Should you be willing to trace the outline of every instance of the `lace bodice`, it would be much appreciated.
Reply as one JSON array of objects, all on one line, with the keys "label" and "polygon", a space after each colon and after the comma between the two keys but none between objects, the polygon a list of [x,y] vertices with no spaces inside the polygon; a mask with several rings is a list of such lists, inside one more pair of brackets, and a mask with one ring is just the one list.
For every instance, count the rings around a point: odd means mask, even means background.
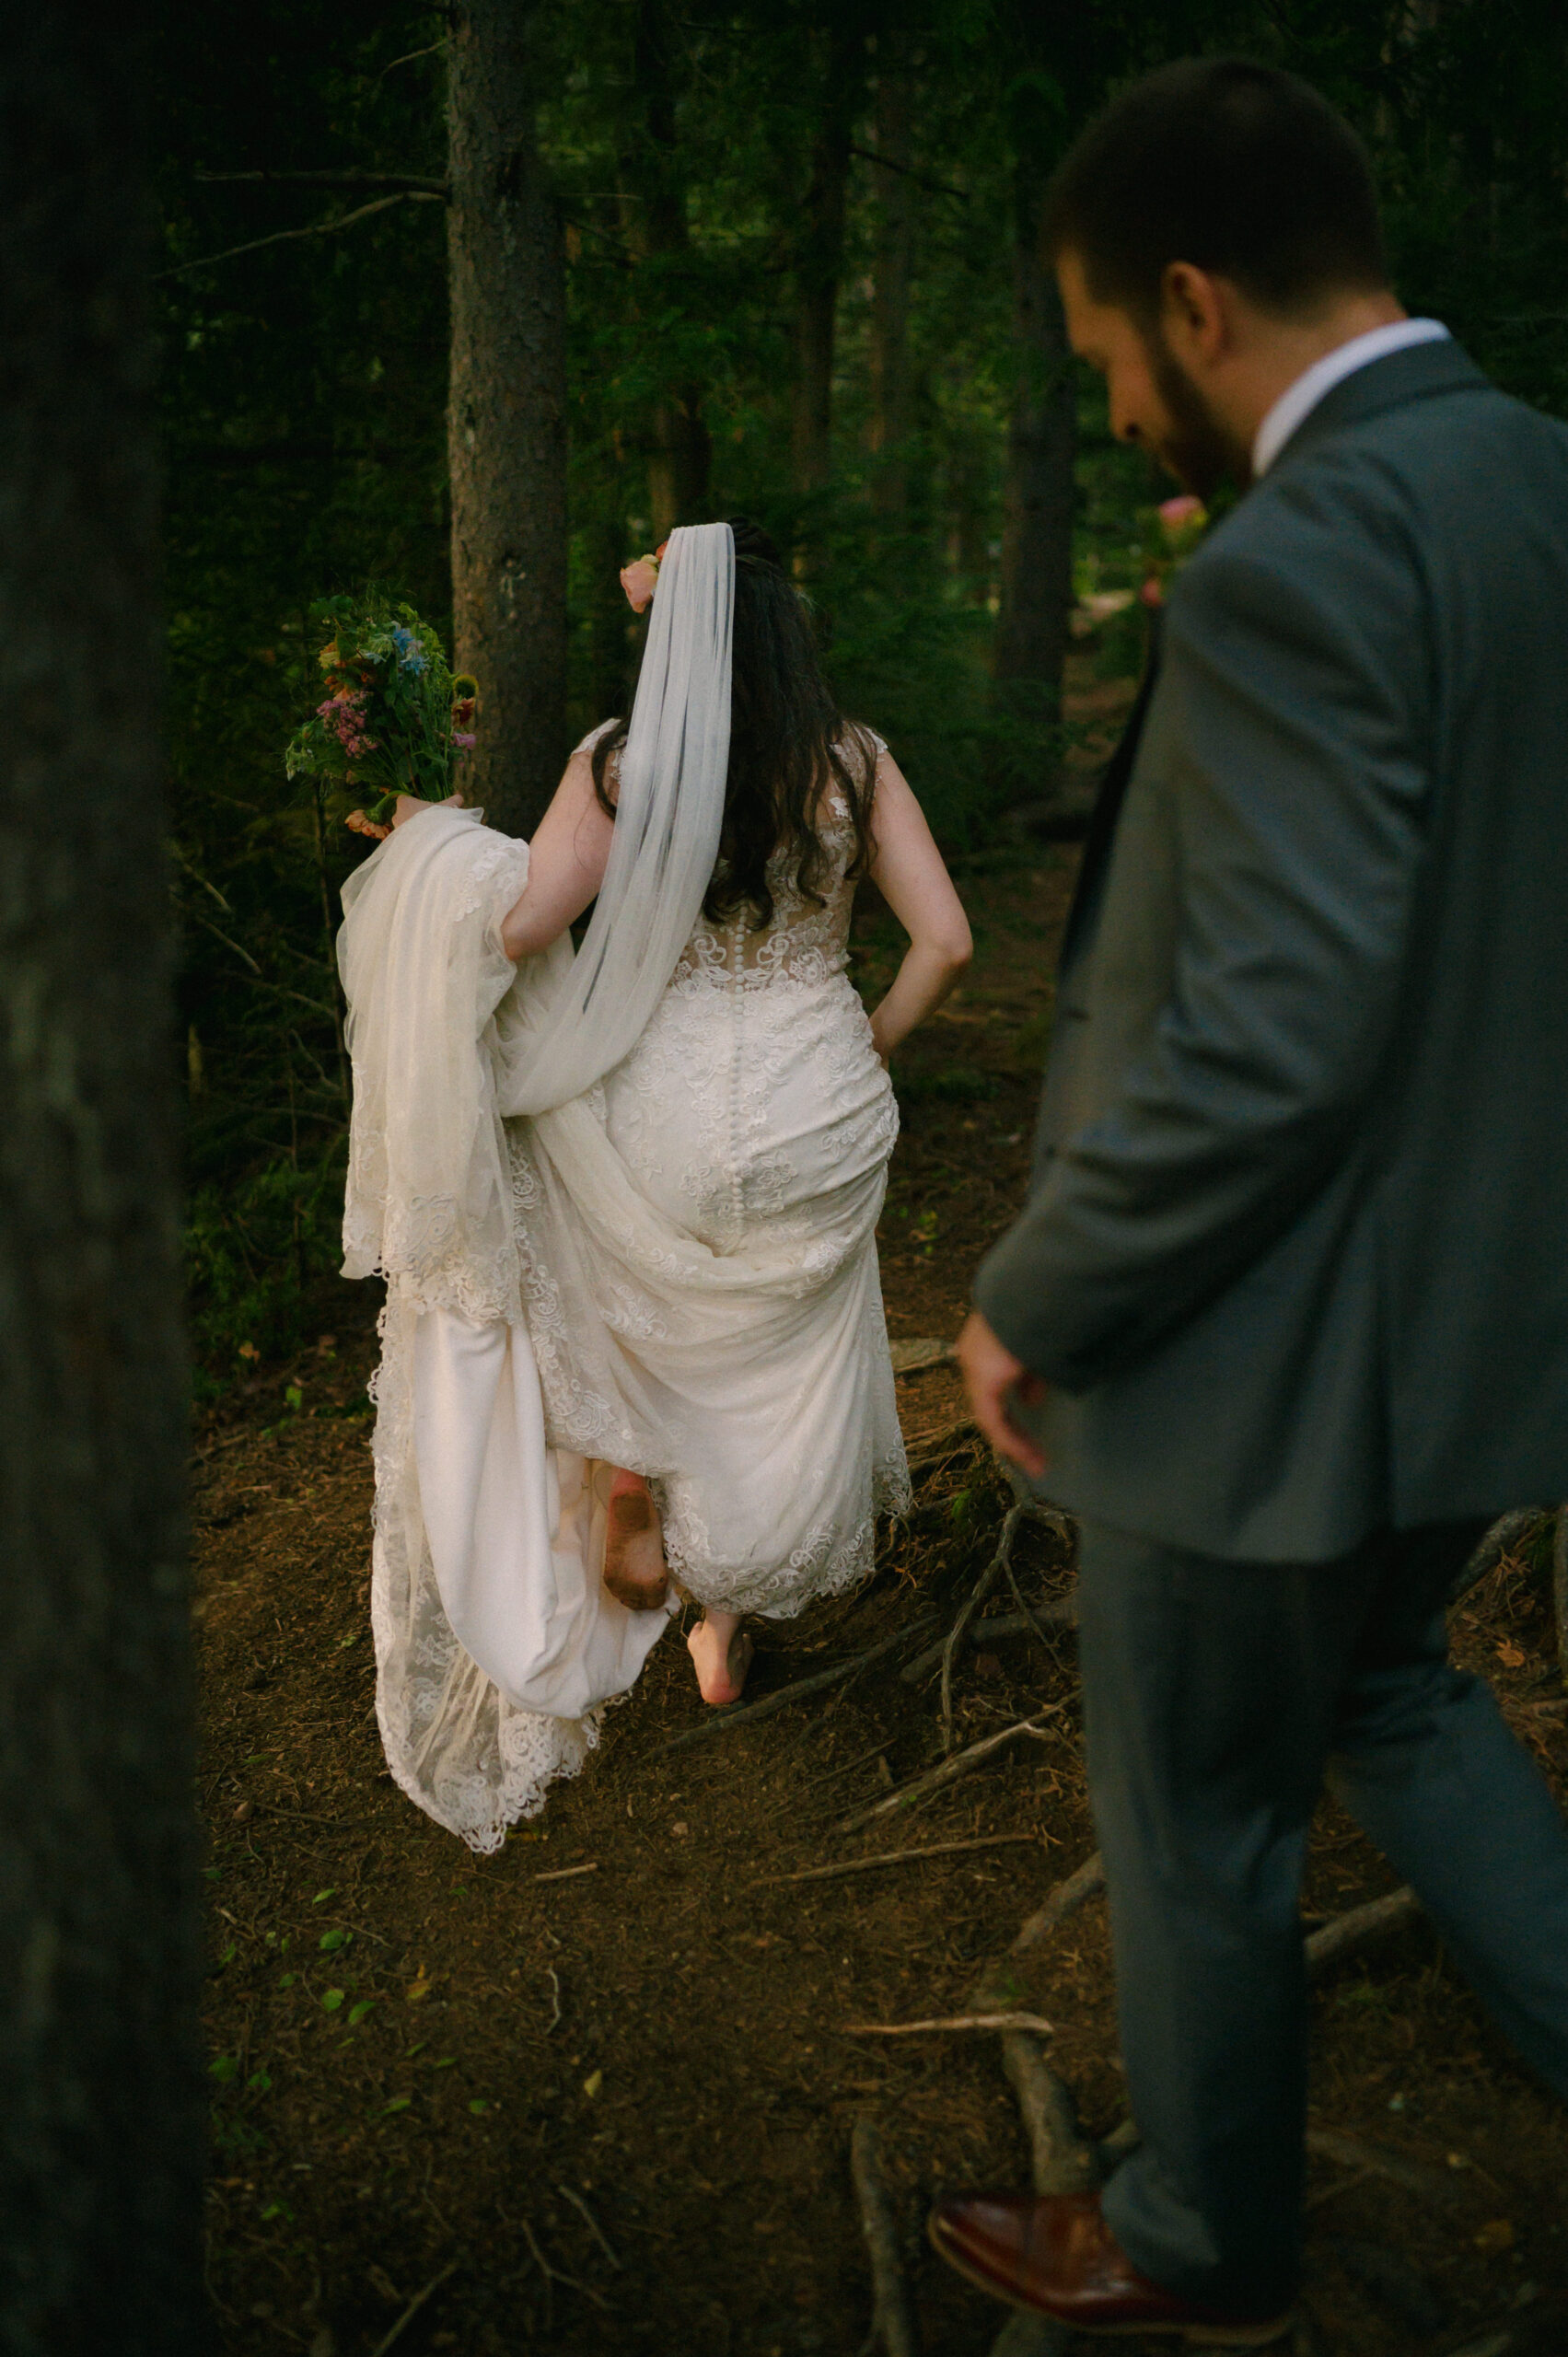
[{"label": "lace bodice", "polygon": [[[670,989],[681,992],[709,986],[752,987],[782,981],[816,985],[845,970],[854,885],[847,874],[855,853],[855,826],[842,790],[835,783],[822,797],[817,827],[828,861],[815,898],[796,889],[794,861],[785,851],[775,852],[766,869],[774,909],[766,927],[753,928],[745,911],[720,925],[701,915],[671,978]],[[617,779],[619,754],[610,755],[606,778],[613,794]],[[586,737],[580,750],[590,751],[610,722]],[[884,739],[868,731],[878,755],[887,749]],[[838,749],[852,761],[856,749],[846,744]]]}]

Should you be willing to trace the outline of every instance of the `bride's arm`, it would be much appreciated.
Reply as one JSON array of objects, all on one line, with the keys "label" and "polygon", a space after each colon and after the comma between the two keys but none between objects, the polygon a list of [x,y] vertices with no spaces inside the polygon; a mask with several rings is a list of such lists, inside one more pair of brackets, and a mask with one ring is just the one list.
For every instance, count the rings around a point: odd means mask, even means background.
[{"label": "bride's arm", "polygon": [[877,1053],[884,1059],[942,1003],[971,958],[972,941],[966,915],[915,795],[891,757],[884,751],[878,760],[871,821],[874,852],[868,873],[910,938],[910,946],[892,985],[870,1018]]},{"label": "bride's arm", "polygon": [[502,923],[501,937],[506,955],[515,961],[538,954],[558,938],[596,897],[601,886],[613,835],[613,821],[599,804],[595,791],[589,753],[580,750],[570,759],[553,799],[531,839],[528,884]]}]

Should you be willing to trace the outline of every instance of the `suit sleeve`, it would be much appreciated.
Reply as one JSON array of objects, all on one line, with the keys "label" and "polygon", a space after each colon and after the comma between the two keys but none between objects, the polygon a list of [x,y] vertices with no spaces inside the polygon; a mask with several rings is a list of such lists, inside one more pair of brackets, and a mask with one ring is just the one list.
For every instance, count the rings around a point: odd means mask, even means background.
[{"label": "suit sleeve", "polygon": [[[1173,798],[1179,900],[1171,983],[1095,1116],[1046,1160],[1024,1215],[982,1265],[976,1300],[1002,1340],[1039,1375],[1077,1392],[1134,1365],[1255,1262],[1306,1208],[1368,1119],[1400,1002],[1430,820],[1431,768],[1422,723],[1428,657],[1419,573],[1399,533],[1347,530],[1343,512],[1325,524],[1299,517],[1267,554],[1216,540],[1179,583],[1167,617],[1165,691],[1175,698],[1162,762],[1145,789]],[[1112,871],[1096,958],[1113,957],[1121,900]]]}]

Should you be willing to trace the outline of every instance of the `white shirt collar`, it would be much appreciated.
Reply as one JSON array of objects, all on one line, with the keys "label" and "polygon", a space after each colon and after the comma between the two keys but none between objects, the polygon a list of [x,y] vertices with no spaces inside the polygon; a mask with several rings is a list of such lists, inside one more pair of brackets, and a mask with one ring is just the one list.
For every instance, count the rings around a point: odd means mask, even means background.
[{"label": "white shirt collar", "polygon": [[1449,331],[1436,319],[1423,318],[1401,319],[1365,331],[1323,355],[1293,382],[1269,410],[1256,431],[1252,450],[1253,478],[1263,476],[1302,423],[1336,384],[1367,365],[1406,348],[1447,338]]}]

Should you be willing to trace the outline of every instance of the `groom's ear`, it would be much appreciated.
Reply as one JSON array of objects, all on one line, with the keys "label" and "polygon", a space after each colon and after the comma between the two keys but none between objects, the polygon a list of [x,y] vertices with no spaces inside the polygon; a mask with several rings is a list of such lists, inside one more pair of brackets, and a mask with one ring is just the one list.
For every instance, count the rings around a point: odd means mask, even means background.
[{"label": "groom's ear", "polygon": [[1160,322],[1166,343],[1175,357],[1191,372],[1199,374],[1224,355],[1233,341],[1235,288],[1197,265],[1177,260],[1166,265],[1161,280]]}]

